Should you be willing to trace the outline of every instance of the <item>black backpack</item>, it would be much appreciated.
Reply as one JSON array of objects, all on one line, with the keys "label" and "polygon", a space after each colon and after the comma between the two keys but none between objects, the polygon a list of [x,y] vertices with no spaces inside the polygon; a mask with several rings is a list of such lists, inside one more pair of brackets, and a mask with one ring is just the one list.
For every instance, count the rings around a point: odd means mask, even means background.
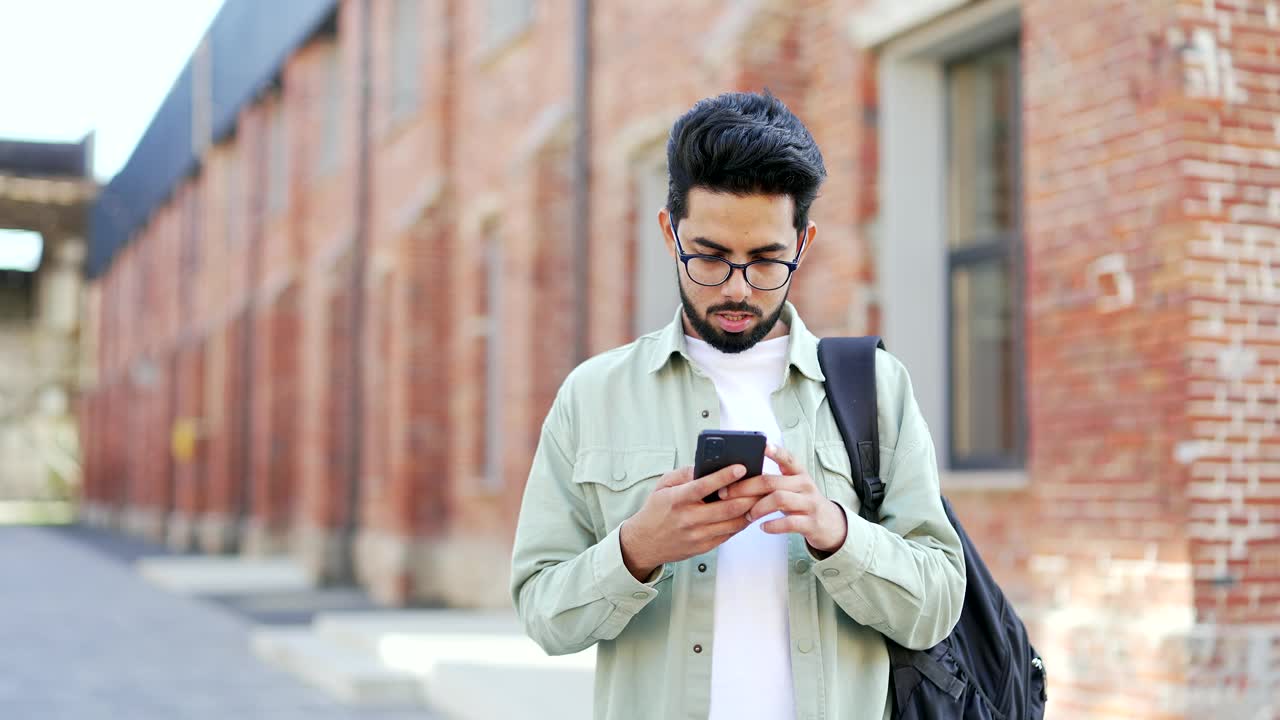
[{"label": "black backpack", "polygon": [[[959,622],[945,640],[926,651],[912,651],[885,638],[891,661],[890,691],[894,701],[894,719],[908,720],[1043,720],[1046,697],[1045,665],[1031,645],[1025,627],[990,574],[944,496],[942,504],[961,541],[966,565],[967,589]],[[879,453],[874,352],[885,347],[879,336],[821,339],[817,356],[826,379],[828,402],[850,455],[855,488],[861,501],[860,516],[877,523],[886,488],[879,478]]]}]

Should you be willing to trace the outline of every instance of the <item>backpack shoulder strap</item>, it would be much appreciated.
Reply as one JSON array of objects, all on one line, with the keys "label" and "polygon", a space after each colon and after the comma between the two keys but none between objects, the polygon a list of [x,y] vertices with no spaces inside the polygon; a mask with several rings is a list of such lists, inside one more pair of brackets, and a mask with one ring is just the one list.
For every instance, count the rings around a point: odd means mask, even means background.
[{"label": "backpack shoulder strap", "polygon": [[878,522],[880,506],[884,497],[885,489],[879,475],[879,447],[876,394],[875,349],[885,349],[882,339],[876,336],[827,338],[819,341],[818,358],[825,380],[828,402],[849,454],[854,473],[854,486],[861,502],[860,516],[872,522]]}]

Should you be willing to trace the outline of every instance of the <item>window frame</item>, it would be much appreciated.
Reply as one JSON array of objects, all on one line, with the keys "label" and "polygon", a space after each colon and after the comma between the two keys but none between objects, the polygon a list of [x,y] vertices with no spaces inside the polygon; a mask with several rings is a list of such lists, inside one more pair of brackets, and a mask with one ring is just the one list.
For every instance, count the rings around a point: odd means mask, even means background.
[{"label": "window frame", "polygon": [[[952,111],[953,88],[952,77],[955,68],[987,54],[1013,47],[1013,71],[1010,75],[1013,108],[1021,108],[1022,92],[1020,80],[1022,70],[1021,37],[1019,33],[949,57],[942,63],[943,81],[943,104],[945,191],[947,226],[944,249],[946,255],[945,268],[946,384],[945,401],[948,468],[959,471],[1014,470],[1025,468],[1027,459],[1027,440],[1025,311],[1025,266],[1023,240],[1023,124],[1020,117],[1012,125],[1008,173],[1013,185],[1013,230],[981,236],[972,244],[959,248],[951,247],[952,177],[950,173],[954,115]],[[1014,447],[1011,453],[978,453],[963,455],[957,453],[955,440],[958,423],[956,417],[954,292],[956,272],[979,267],[993,261],[1004,261],[1009,276],[1007,289],[1010,295],[1010,330],[1013,349]]]},{"label": "window frame", "polygon": [[[948,62],[1021,36],[1021,0],[985,0],[962,7],[921,9],[864,41],[850,26],[854,45],[877,55],[877,186],[879,214],[868,228],[879,283],[871,290],[879,301],[880,331],[894,355],[909,368],[919,409],[932,431],[943,489],[971,491],[1019,491],[1029,486],[1029,466],[996,467],[983,463],[952,464],[950,403],[952,354],[949,346],[950,305],[948,141],[945,67]],[[1023,344],[1016,359],[1021,374],[1022,402],[1017,412],[1024,439],[1023,452],[1027,454],[1026,356]],[[1014,297],[1017,329],[1022,331],[1025,296]],[[1019,255],[1014,283],[1025,283],[1022,259]]]}]

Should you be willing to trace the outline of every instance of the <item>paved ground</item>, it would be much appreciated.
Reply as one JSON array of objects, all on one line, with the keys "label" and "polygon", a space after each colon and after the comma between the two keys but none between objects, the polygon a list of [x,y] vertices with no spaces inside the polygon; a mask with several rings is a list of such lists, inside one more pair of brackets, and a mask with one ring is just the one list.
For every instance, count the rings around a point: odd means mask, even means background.
[{"label": "paved ground", "polygon": [[144,545],[105,533],[74,529],[0,527],[0,715],[7,720],[222,720],[233,719],[296,720],[430,720],[428,712],[364,710],[345,706],[255,659],[248,645],[249,620],[221,606],[167,593],[144,582],[127,562],[150,549]]}]

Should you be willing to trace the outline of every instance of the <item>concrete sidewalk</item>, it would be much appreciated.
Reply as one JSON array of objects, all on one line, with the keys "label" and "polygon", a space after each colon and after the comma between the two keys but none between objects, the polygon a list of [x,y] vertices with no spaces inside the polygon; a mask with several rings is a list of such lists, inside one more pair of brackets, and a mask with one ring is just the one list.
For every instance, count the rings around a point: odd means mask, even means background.
[{"label": "concrete sidewalk", "polygon": [[127,718],[131,720],[223,720],[227,718],[275,720],[406,720],[439,717],[424,709],[384,710],[349,706],[257,660],[250,649],[251,623],[221,606],[165,591],[142,580],[127,556],[142,557],[148,550],[122,540],[114,547],[93,548],[94,534],[56,528],[0,527],[0,707],[5,720],[94,720],[98,718]]}]

